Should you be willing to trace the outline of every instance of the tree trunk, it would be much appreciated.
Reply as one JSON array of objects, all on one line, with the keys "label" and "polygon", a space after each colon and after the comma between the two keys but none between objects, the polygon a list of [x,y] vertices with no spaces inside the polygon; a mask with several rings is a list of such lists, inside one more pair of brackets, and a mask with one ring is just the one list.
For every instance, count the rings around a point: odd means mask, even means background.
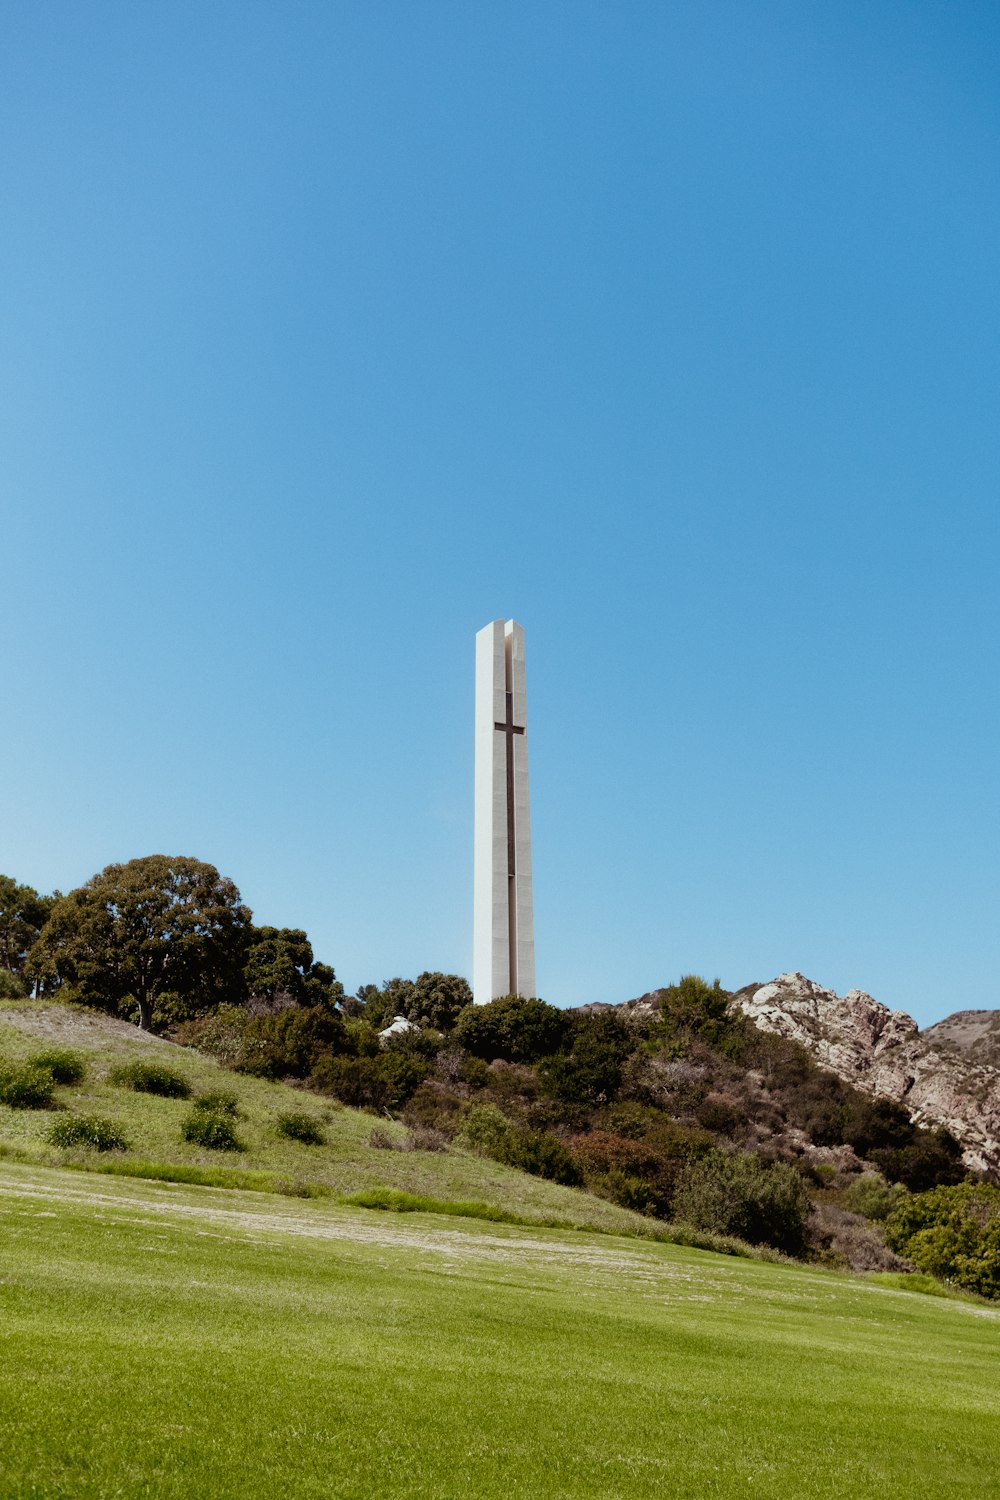
[{"label": "tree trunk", "polygon": [[148,1032],[152,1032],[153,1001],[151,997],[139,997],[138,1002],[140,1014],[139,1023],[140,1029]]}]

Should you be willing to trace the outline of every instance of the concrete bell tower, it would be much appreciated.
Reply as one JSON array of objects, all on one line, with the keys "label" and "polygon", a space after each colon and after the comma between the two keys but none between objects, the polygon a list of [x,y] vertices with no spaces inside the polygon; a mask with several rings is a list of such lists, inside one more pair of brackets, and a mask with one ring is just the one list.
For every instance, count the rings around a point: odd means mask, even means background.
[{"label": "concrete bell tower", "polygon": [[533,998],[536,991],[534,945],[526,708],[524,630],[515,621],[495,620],[476,633],[474,927],[473,995],[478,1004],[511,993]]}]

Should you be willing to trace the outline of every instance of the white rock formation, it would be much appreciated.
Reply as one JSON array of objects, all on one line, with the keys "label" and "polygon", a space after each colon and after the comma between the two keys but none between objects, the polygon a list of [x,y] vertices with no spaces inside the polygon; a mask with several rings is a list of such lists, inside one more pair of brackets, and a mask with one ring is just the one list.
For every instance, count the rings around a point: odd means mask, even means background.
[{"label": "white rock formation", "polygon": [[822,1065],[867,1094],[888,1097],[903,1104],[917,1123],[946,1126],[962,1144],[968,1166],[1000,1178],[1000,1012],[960,1012],[921,1033],[915,1021],[903,1011],[892,1011],[861,990],[852,990],[842,997],[794,971],[761,986],[751,985],[738,992],[732,1001],[762,1029],[792,1038],[808,1047]]}]

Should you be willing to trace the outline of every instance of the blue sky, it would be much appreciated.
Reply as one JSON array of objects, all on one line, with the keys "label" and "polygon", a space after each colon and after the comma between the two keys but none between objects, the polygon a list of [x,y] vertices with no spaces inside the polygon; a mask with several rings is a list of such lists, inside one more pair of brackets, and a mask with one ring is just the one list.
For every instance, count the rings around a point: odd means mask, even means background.
[{"label": "blue sky", "polygon": [[998,479],[1000,475],[1000,12],[971,3],[436,3],[37,3],[0,10],[0,499],[5,637],[0,868],[45,890],[76,885],[107,863],[153,852],[196,854],[233,876],[260,921],[303,926],[349,988],[396,974],[471,969],[473,633],[492,617],[515,616],[527,630],[539,993],[558,1004],[624,999],[693,969],[734,987],[794,967],[841,991],[856,985],[928,1022],[958,1008],[998,1006]]}]

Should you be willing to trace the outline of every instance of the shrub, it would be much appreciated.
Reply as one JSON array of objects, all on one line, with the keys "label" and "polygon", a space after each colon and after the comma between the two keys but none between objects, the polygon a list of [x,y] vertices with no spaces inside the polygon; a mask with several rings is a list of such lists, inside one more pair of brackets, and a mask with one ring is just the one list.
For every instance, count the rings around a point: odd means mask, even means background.
[{"label": "shrub", "polygon": [[15,1000],[27,998],[30,992],[28,984],[16,975],[5,969],[0,969],[0,1000]]},{"label": "shrub", "polygon": [[897,1184],[891,1184],[878,1173],[865,1173],[850,1184],[843,1196],[843,1205],[848,1210],[874,1221],[885,1221],[906,1195],[906,1189]]},{"label": "shrub", "polygon": [[556,1056],[542,1066],[542,1074],[546,1090],[558,1098],[571,1102],[586,1104],[604,1104],[615,1098],[621,1085],[624,1064],[632,1048],[632,1040],[621,1018],[615,1012],[597,1012],[575,1019],[572,1030],[572,1047],[569,1054]]},{"label": "shrub", "polygon": [[193,1100],[193,1109],[211,1114],[227,1115],[235,1118],[240,1114],[238,1097],[234,1091],[221,1090],[204,1094]]},{"label": "shrub", "polygon": [[466,1114],[457,1137],[458,1142],[479,1153],[491,1157],[502,1147],[512,1129],[511,1123],[497,1106],[487,1103],[473,1105]]},{"label": "shrub", "polygon": [[962,1288],[991,1299],[1000,1299],[1000,1188],[982,1183],[966,1182],[959,1185],[938,1187],[925,1193],[908,1196],[894,1210],[884,1225],[888,1246],[903,1255],[917,1267]]},{"label": "shrub", "polygon": [[828,1202],[815,1207],[808,1223],[811,1243],[825,1253],[825,1257],[834,1263],[845,1264],[853,1270],[866,1273],[877,1272],[907,1271],[907,1263],[886,1246],[881,1229],[855,1213],[848,1212]]},{"label": "shrub", "polygon": [[240,1151],[244,1149],[236,1134],[232,1118],[225,1114],[215,1114],[195,1109],[186,1119],[182,1127],[183,1138],[190,1143],[200,1145],[208,1149],[217,1150]]},{"label": "shrub", "polygon": [[193,1104],[196,1110],[204,1110],[205,1115],[231,1115],[234,1120],[240,1112],[240,1101],[231,1089],[220,1089],[212,1094],[199,1094]]},{"label": "shrub", "polygon": [[545,1131],[514,1126],[495,1105],[480,1104],[470,1107],[457,1140],[483,1155],[502,1163],[565,1185],[579,1185],[582,1180],[580,1171],[567,1149],[555,1136]]},{"label": "shrub", "polygon": [[111,1083],[139,1092],[148,1093],[163,1097],[180,1098],[189,1098],[192,1091],[188,1081],[165,1065],[160,1064],[136,1062],[115,1069],[110,1076]]},{"label": "shrub", "polygon": [[503,1163],[562,1185],[577,1186],[582,1182],[581,1174],[565,1146],[553,1135],[545,1131],[517,1129],[512,1131],[501,1147],[496,1159]]},{"label": "shrub", "polygon": [[289,1007],[277,1013],[252,1018],[245,1027],[242,1053],[235,1065],[242,1071],[271,1079],[307,1077],[324,1057],[345,1050],[346,1042],[344,1023],[338,1015],[319,1007]]},{"label": "shrub", "polygon": [[87,1068],[84,1059],[69,1049],[52,1048],[35,1054],[30,1065],[48,1072],[56,1084],[69,1085],[82,1082],[86,1076]]},{"label": "shrub", "polygon": [[664,1030],[668,1036],[698,1036],[711,1045],[717,1045],[740,1025],[740,1017],[731,1017],[728,1010],[729,994],[721,988],[720,980],[716,979],[711,985],[697,975],[684,975],[678,983],[664,988],[660,993],[660,1007]]},{"label": "shrub", "polygon": [[304,1111],[291,1111],[279,1115],[276,1126],[278,1133],[287,1138],[309,1145],[321,1145],[325,1143],[325,1136],[318,1123],[311,1115]]},{"label": "shrub", "polygon": [[404,1142],[404,1149],[408,1151],[441,1152],[446,1151],[449,1143],[448,1136],[442,1131],[434,1127],[422,1126],[418,1125],[409,1130]]},{"label": "shrub", "polygon": [[596,1130],[577,1137],[572,1142],[573,1157],[588,1183],[595,1191],[627,1207],[641,1207],[640,1211],[663,1217],[669,1216],[676,1183],[692,1156],[686,1133],[678,1130],[676,1142],[666,1138],[661,1142],[631,1139]]},{"label": "shrub", "polygon": [[905,1145],[871,1150],[869,1156],[885,1176],[915,1192],[921,1192],[938,1186],[959,1184],[966,1175],[961,1146],[946,1128],[915,1130],[913,1139]]},{"label": "shrub", "polygon": [[6,1064],[0,1070],[0,1102],[14,1109],[47,1109],[53,1105],[53,1080],[50,1072],[29,1065]]},{"label": "shrub", "polygon": [[538,999],[506,995],[482,1005],[468,1005],[459,1015],[452,1036],[452,1042],[488,1063],[500,1058],[508,1061],[530,1063],[559,1052],[568,1038],[572,1021],[564,1012]]},{"label": "shrub", "polygon": [[386,1150],[402,1150],[402,1143],[394,1134],[382,1127],[378,1127],[371,1132],[368,1144],[371,1148]]},{"label": "shrub", "polygon": [[766,1163],[757,1156],[743,1153],[728,1155],[716,1150],[688,1167],[682,1175],[673,1200],[674,1217],[698,1228],[741,1238],[753,1244],[768,1244],[793,1255],[804,1247],[809,1200],[801,1174],[784,1162]]},{"label": "shrub", "polygon": [[78,1116],[58,1121],[47,1134],[51,1144],[64,1148],[82,1146],[102,1152],[113,1150],[128,1150],[128,1142],[114,1122],[96,1116]]},{"label": "shrub", "polygon": [[330,1094],[349,1106],[379,1110],[401,1108],[429,1074],[429,1065],[421,1059],[387,1048],[375,1056],[327,1056],[319,1061],[309,1081],[312,1087]]}]

